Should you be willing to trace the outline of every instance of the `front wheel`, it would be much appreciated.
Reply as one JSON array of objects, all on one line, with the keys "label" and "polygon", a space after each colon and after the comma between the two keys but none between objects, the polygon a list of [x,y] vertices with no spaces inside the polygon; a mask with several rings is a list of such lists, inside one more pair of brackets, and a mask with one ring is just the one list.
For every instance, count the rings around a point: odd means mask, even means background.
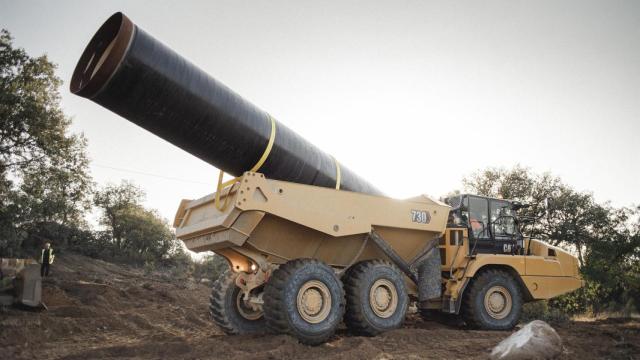
[{"label": "front wheel", "polygon": [[290,261],[278,268],[272,275],[265,287],[264,298],[264,308],[267,325],[276,332],[290,334],[297,338],[300,342],[310,345],[317,345],[326,341],[332,336],[342,319],[345,303],[342,285],[332,268],[318,260],[310,259],[299,259]]},{"label": "front wheel", "polygon": [[462,314],[465,321],[469,327],[478,329],[495,330],[508,330],[513,329],[519,320],[521,315],[523,302],[520,287],[512,275],[503,270],[490,269],[482,272],[472,279],[468,289],[463,294]]}]

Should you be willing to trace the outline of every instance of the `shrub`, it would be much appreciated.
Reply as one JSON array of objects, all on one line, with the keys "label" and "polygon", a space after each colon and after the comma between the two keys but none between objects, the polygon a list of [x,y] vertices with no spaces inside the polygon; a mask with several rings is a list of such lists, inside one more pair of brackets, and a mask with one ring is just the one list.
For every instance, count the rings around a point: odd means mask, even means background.
[{"label": "shrub", "polygon": [[546,300],[542,300],[526,303],[523,307],[523,311],[521,321],[528,322],[535,320],[541,320],[553,324],[561,324],[568,321],[569,317],[566,313],[559,309],[550,307]]},{"label": "shrub", "polygon": [[208,279],[214,281],[226,270],[227,270],[229,266],[226,260],[220,256],[215,254],[213,254],[204,256],[200,261],[194,261],[194,269],[193,276],[197,279]]}]

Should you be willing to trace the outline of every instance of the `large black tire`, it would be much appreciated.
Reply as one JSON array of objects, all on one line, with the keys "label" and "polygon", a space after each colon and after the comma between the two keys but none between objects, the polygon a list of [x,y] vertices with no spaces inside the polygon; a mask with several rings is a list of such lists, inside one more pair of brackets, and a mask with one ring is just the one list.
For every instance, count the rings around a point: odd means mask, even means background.
[{"label": "large black tire", "polygon": [[474,277],[463,295],[463,299],[461,312],[466,324],[471,328],[477,329],[496,330],[512,330],[518,322],[521,315],[523,302],[522,297],[522,292],[519,285],[510,273],[503,270],[493,269],[489,269],[478,274]]},{"label": "large black tire", "polygon": [[238,297],[242,296],[240,288],[235,285],[235,281],[237,273],[227,270],[214,282],[210,298],[210,314],[215,324],[228,334],[250,334],[263,333],[266,329],[264,317],[248,308],[238,308],[244,304],[238,301]]},{"label": "large black tire", "polygon": [[264,294],[264,307],[265,317],[268,327],[278,333],[290,334],[304,344],[317,345],[326,341],[334,334],[335,330],[342,320],[345,306],[344,293],[341,282],[331,267],[315,259],[296,259],[288,262],[277,269],[266,284]]},{"label": "large black tire", "polygon": [[401,327],[405,319],[409,301],[403,276],[397,268],[388,262],[380,260],[371,260],[358,263],[349,268],[343,277],[347,302],[344,322],[350,330],[357,334],[369,336],[374,336],[380,333]]}]

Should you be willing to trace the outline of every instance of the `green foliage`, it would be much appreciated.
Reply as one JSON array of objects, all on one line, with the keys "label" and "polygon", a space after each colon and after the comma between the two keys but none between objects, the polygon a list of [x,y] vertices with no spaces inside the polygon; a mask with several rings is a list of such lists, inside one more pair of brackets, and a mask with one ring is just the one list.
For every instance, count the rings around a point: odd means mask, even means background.
[{"label": "green foliage", "polygon": [[162,219],[156,211],[145,209],[141,203],[144,197],[144,192],[133,184],[124,181],[119,185],[108,185],[96,192],[94,198],[94,203],[102,212],[100,222],[107,230],[107,234],[102,236],[103,241],[107,240],[106,248],[111,249],[111,256],[118,259],[145,263],[160,263],[170,257],[176,262],[180,257],[184,258],[184,251],[172,231],[166,220]]},{"label": "green foliage", "polygon": [[603,306],[606,305],[598,299],[606,297],[606,289],[599,283],[592,281],[587,281],[585,286],[575,291],[550,300],[549,301],[549,306],[553,308],[561,309],[569,315],[584,314],[596,314],[604,310]]},{"label": "green foliage", "polygon": [[65,229],[84,227],[83,214],[90,205],[89,197],[92,185],[88,170],[88,160],[86,154],[86,141],[82,136],[69,133],[70,119],[64,115],[60,107],[59,87],[62,81],[55,75],[55,65],[48,61],[47,56],[31,57],[22,49],[14,47],[9,32],[3,29],[0,33],[0,256],[16,256],[27,254],[45,241],[52,241],[54,245],[65,244],[69,241]]},{"label": "green foliage", "polygon": [[[536,174],[525,168],[517,166],[512,169],[491,168],[478,172],[463,180],[466,190],[481,195],[518,200],[533,205],[528,209],[524,209],[520,216],[538,219],[523,230],[531,236],[542,239],[556,246],[560,246],[578,255],[581,266],[581,272],[587,283],[585,287],[573,293],[549,301],[549,307],[561,309],[568,314],[608,311],[624,308],[629,309],[640,306],[636,301],[640,296],[640,208],[614,208],[608,203],[598,204],[590,193],[577,192],[558,178],[548,174]],[[549,206],[546,210],[542,205],[545,198],[550,198]]]},{"label": "green foliage", "polygon": [[115,223],[118,230],[123,236],[123,240],[120,247],[120,253],[132,258],[159,260],[168,254],[175,239],[173,234],[166,221],[162,220],[156,211],[148,210],[141,207],[131,207],[121,212],[119,223]]},{"label": "green foliage", "polygon": [[179,241],[173,241],[174,249],[170,251],[168,255],[164,257],[160,263],[156,264],[156,268],[161,267],[170,270],[172,278],[177,279],[183,279],[192,277],[196,266],[196,264],[189,253],[185,249]]},{"label": "green foliage", "polygon": [[229,268],[229,266],[226,260],[220,256],[213,254],[210,255],[207,255],[202,259],[200,261],[196,261],[194,264],[193,276],[197,279],[208,279],[214,282],[223,272]]},{"label": "green foliage", "polygon": [[568,314],[564,311],[556,307],[550,307],[547,301],[536,301],[524,304],[521,319],[522,322],[527,322],[535,320],[541,320],[553,324],[561,324],[567,322],[569,318]]},{"label": "green foliage", "polygon": [[143,191],[131,183],[124,181],[119,185],[108,185],[94,194],[94,205],[98,207],[102,212],[102,216],[100,220],[100,224],[108,228],[111,232],[112,238],[115,243],[115,250],[120,250],[123,248],[124,234],[125,229],[124,224],[123,217],[130,217],[131,209],[141,207],[140,203],[144,197]]}]

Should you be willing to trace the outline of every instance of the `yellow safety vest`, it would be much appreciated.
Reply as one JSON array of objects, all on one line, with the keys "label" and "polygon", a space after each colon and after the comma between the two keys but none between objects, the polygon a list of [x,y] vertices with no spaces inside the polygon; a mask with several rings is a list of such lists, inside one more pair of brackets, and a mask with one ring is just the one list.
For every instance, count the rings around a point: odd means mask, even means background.
[{"label": "yellow safety vest", "polygon": [[[52,264],[54,260],[54,258],[53,249],[51,248],[48,249],[49,253],[49,264]],[[47,249],[42,249],[41,254],[41,258],[40,263],[43,263],[44,261],[44,255],[46,250],[47,252]]]}]

